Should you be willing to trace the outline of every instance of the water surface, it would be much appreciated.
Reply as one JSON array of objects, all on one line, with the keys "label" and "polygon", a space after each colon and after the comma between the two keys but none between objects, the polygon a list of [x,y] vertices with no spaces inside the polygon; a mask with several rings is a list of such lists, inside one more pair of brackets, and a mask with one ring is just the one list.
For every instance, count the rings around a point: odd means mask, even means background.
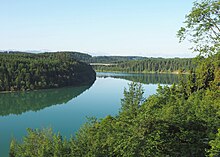
[{"label": "water surface", "polygon": [[63,135],[69,137],[75,133],[79,129],[82,124],[86,122],[86,117],[93,117],[102,118],[108,115],[116,115],[120,108],[120,101],[123,96],[123,90],[128,87],[128,83],[132,81],[142,82],[145,90],[144,96],[147,97],[155,93],[158,85],[158,83],[163,85],[178,82],[178,75],[158,74],[136,74],[114,73],[97,73],[97,78],[95,82],[92,86],[70,87],[65,88],[44,90],[37,91],[0,94],[0,157],[8,156],[9,144],[12,137],[20,140],[26,133],[26,128],[44,128],[51,127],[54,131],[59,132]]}]

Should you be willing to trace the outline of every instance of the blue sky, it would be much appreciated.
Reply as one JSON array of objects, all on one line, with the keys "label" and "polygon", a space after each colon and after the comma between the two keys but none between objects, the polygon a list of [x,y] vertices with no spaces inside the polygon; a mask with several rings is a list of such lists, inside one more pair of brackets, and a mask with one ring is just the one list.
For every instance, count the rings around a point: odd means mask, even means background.
[{"label": "blue sky", "polygon": [[44,50],[59,51],[63,50],[84,52],[94,55],[136,55],[158,57],[158,56],[167,57],[191,57],[196,55],[189,50],[190,44],[186,42],[179,44],[176,37],[176,33],[183,23],[185,15],[189,12],[192,6],[193,0],[189,0],[185,1],[181,0],[96,0],[0,0],[0,8],[1,12],[0,17],[0,50],[6,50],[10,49],[19,50]]}]

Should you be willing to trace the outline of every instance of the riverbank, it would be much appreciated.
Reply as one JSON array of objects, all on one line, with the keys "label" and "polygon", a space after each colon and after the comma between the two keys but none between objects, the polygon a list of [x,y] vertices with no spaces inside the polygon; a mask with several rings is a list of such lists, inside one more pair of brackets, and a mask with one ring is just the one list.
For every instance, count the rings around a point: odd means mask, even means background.
[{"label": "riverbank", "polygon": [[31,92],[44,91],[57,89],[70,88],[77,87],[75,88],[85,86],[89,86],[93,85],[96,80],[95,78],[93,81],[93,82],[79,84],[77,85],[64,86],[60,87],[45,88],[44,88],[29,90],[31,89],[27,90],[23,90],[11,91],[0,91],[0,94],[17,93],[24,92]]},{"label": "riverbank", "polygon": [[169,72],[145,72],[147,71],[141,72],[133,72],[119,71],[110,71],[96,70],[94,68],[95,72],[102,72],[106,73],[104,72],[108,73],[106,72],[117,73],[122,73],[137,74],[158,74],[156,73],[161,74],[178,74],[176,75],[185,74],[190,74],[190,72],[181,72],[177,71]]}]

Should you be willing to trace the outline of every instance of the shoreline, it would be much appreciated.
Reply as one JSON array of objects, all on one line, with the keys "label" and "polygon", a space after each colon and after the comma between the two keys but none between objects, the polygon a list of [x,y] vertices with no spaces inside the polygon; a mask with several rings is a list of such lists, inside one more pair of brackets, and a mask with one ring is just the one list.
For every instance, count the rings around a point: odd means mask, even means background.
[{"label": "shoreline", "polygon": [[[166,74],[181,75],[188,75],[191,73],[187,72],[179,73],[178,71],[170,72],[132,72],[116,71],[105,71],[95,70],[96,74],[97,72],[108,73],[120,73],[135,74]],[[20,90],[16,91],[0,91],[0,94],[16,93],[19,92],[31,92],[43,90],[57,89],[61,88],[76,87],[87,85],[89,84],[80,84],[82,85],[70,86],[57,87],[51,88],[44,88],[40,89],[28,90],[20,91],[22,90],[18,91]],[[92,84],[96,81],[94,80]]]},{"label": "shoreline", "polygon": [[95,70],[95,72],[98,72],[109,73],[107,72],[112,73],[121,73],[136,74],[171,74],[180,75],[184,74],[185,75],[189,75],[190,73],[189,72],[185,72],[179,73],[178,71],[170,72],[132,72],[118,71],[105,71]]},{"label": "shoreline", "polygon": [[91,85],[95,82],[96,78],[93,82],[88,84],[84,83],[79,85],[65,86],[61,87],[47,88],[36,89],[30,90],[25,90],[11,91],[0,91],[0,94],[17,93],[22,92],[34,92],[44,90],[46,90],[58,89],[67,88],[77,87],[84,86],[90,86]]}]

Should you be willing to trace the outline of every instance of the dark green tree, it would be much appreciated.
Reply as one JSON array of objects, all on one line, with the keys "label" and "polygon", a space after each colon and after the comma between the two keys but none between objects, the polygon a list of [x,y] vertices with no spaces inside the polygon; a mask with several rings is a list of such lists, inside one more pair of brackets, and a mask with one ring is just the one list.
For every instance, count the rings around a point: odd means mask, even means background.
[{"label": "dark green tree", "polygon": [[129,86],[128,90],[126,89],[124,89],[124,97],[121,101],[122,106],[121,108],[122,112],[130,111],[131,112],[136,112],[140,106],[141,104],[144,100],[143,95],[144,91],[141,84],[139,83],[133,82],[129,84]]}]

